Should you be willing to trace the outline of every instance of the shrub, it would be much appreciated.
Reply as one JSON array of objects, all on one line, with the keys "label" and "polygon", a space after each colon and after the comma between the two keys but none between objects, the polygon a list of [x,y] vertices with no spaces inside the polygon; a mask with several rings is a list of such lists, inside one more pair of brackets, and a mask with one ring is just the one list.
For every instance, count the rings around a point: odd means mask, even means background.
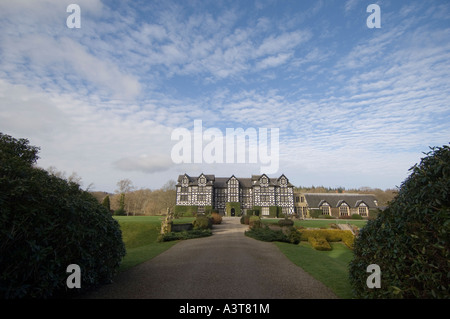
[{"label": "shrub", "polygon": [[122,208],[120,208],[116,210],[115,209],[114,214],[116,216],[124,216],[126,215],[126,211]]},{"label": "shrub", "polygon": [[261,219],[260,220],[259,216],[250,216],[249,221],[249,227],[252,228],[260,228],[262,226]]},{"label": "shrub", "polygon": [[318,215],[317,218],[324,219],[335,219],[335,217],[330,215]]},{"label": "shrub", "polygon": [[288,240],[281,230],[273,230],[267,227],[262,227],[258,228],[252,228],[244,233],[246,235],[255,239],[263,241],[270,242],[275,241],[288,242]]},{"label": "shrub", "polygon": [[314,249],[322,251],[328,251],[332,249],[330,245],[327,240],[323,237],[314,237],[312,236],[308,238],[308,241]]},{"label": "shrub", "polygon": [[211,219],[205,216],[201,215],[202,216],[197,216],[196,219],[192,222],[194,229],[211,229],[212,227],[212,223]]},{"label": "shrub", "polygon": [[301,234],[296,228],[292,227],[291,226],[290,231],[287,237],[289,242],[293,244],[299,244],[301,240]]},{"label": "shrub", "polygon": [[309,241],[309,238],[313,237],[316,238],[323,238],[329,242],[337,242],[341,241],[347,246],[351,249],[353,249],[354,236],[350,231],[346,230],[334,229],[302,229],[300,232],[302,241]]},{"label": "shrub", "polygon": [[290,219],[286,218],[282,219],[281,218],[278,222],[278,225],[282,227],[285,226],[292,226],[294,225],[294,221]]},{"label": "shrub", "polygon": [[363,218],[361,215],[357,214],[352,214],[351,217],[351,219],[360,220],[364,219]]},{"label": "shrub", "polygon": [[221,224],[222,220],[222,216],[217,212],[213,212],[211,215],[212,224]]},{"label": "shrub", "polygon": [[194,230],[178,232],[171,232],[164,234],[160,234],[157,241],[162,242],[178,240],[185,240],[204,237],[207,237],[212,235],[212,231],[209,229],[194,229]]},{"label": "shrub", "polygon": [[[417,164],[410,169],[411,173],[401,185],[398,193],[385,211],[379,213],[376,219],[370,221],[361,229],[358,237],[355,242],[354,257],[349,266],[350,282],[357,298],[450,298],[449,276],[450,260],[450,245],[449,241],[450,225],[450,147],[446,145],[440,148],[434,148]],[[370,289],[366,287],[367,266],[371,264],[378,264],[381,270],[381,289]]]},{"label": "shrub", "polygon": [[[0,298],[42,298],[59,297],[88,290],[101,284],[111,282],[125,253],[125,249],[119,224],[103,206],[89,193],[80,189],[79,185],[56,177],[41,169],[32,166],[37,160],[38,148],[29,146],[26,139],[17,140],[0,132],[0,239]],[[81,289],[68,289],[66,285],[68,274],[66,270],[69,264],[78,264],[81,270]]]}]

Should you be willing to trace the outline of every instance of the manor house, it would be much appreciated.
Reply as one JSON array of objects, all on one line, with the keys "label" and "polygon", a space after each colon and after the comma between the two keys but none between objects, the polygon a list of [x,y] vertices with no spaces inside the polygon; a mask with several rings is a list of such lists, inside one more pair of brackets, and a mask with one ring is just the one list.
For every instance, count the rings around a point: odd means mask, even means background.
[{"label": "manor house", "polygon": [[197,177],[192,177],[186,174],[179,176],[176,187],[176,211],[181,213],[198,212],[204,212],[208,210],[217,210],[221,215],[230,216],[239,216],[247,213],[248,210],[253,210],[253,213],[263,216],[278,217],[294,214],[294,187],[284,174],[277,178],[269,178],[266,174],[258,175],[254,175],[250,178],[238,178],[233,175],[230,177],[215,177],[215,175],[206,175],[202,173]]}]

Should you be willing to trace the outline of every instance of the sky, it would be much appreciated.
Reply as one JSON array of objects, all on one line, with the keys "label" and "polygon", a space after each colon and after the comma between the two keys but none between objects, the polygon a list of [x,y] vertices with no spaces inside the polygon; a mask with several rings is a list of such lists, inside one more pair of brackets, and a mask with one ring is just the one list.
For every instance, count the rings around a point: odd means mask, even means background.
[{"label": "sky", "polygon": [[[173,159],[172,150],[182,139],[174,139],[172,133],[181,128],[192,132],[192,148],[194,148],[194,123],[202,123],[203,148],[210,142],[203,133],[209,129],[216,132],[215,140],[224,144],[227,129],[255,129],[261,142],[261,129],[278,129],[278,167],[269,177],[285,176],[296,186],[396,188],[410,173],[409,169],[423,157],[430,147],[448,144],[450,139],[450,1],[305,0],[289,1],[256,0],[224,1],[156,1],[62,0],[0,1],[0,132],[19,138],[25,138],[40,149],[38,166],[44,168],[52,166],[68,175],[74,172],[82,178],[82,186],[91,185],[91,190],[114,192],[120,179],[130,179],[136,188],[158,188],[182,174],[248,177],[262,172],[262,159],[230,162],[192,161],[179,163]],[[380,28],[370,28],[367,20],[373,21],[373,11],[366,12],[370,4],[378,4]],[[79,20],[75,11],[66,9],[72,2],[80,7]],[[80,28],[73,27],[74,21],[80,21]]]}]

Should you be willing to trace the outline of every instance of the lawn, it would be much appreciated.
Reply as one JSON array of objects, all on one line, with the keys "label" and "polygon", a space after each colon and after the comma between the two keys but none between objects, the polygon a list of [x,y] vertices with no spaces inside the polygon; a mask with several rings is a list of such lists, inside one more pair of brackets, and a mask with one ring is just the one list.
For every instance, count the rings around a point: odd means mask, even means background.
[{"label": "lawn", "polygon": [[312,248],[310,244],[306,242],[302,242],[298,245],[288,244],[290,243],[275,242],[275,244],[292,262],[310,274],[315,278],[320,281],[328,287],[340,298],[348,299],[353,297],[352,291],[349,281],[348,265],[353,257],[353,252],[341,242],[333,242],[329,244],[333,247],[331,251],[319,251]]},{"label": "lawn", "polygon": [[[122,271],[148,260],[153,258],[173,246],[178,241],[162,242],[163,243],[157,242],[158,234],[159,236],[161,221],[165,218],[161,216],[113,216],[119,223],[122,232],[122,236],[126,249],[126,255],[122,261],[119,271]],[[181,218],[174,220],[174,223],[191,223],[194,218]]]}]

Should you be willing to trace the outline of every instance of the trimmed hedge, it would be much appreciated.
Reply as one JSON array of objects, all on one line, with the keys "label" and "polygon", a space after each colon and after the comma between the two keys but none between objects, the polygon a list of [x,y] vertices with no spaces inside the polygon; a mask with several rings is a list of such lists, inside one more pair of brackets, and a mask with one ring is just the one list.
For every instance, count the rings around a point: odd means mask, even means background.
[{"label": "trimmed hedge", "polygon": [[[403,182],[397,195],[389,204],[388,208],[379,214],[375,220],[370,220],[361,230],[355,243],[354,258],[349,265],[350,282],[357,298],[450,298],[449,272],[450,262],[450,146],[446,146],[433,148],[421,162],[410,169],[411,173],[407,179]],[[369,289],[366,284],[367,275],[366,270],[369,264],[377,264],[381,270],[381,288],[375,289]]]},{"label": "trimmed hedge", "polygon": [[185,240],[204,237],[207,237],[212,235],[212,231],[209,229],[194,229],[194,230],[178,232],[171,232],[164,234],[159,235],[158,240],[160,242],[172,241],[177,240]]},{"label": "trimmed hedge", "polygon": [[[28,140],[23,139],[17,140],[0,132],[0,291],[0,298],[45,298],[60,297],[85,291],[111,281],[117,271],[125,251],[122,235],[118,222],[111,216],[110,212],[89,193],[80,189],[79,185],[56,177],[43,170],[32,166],[37,160],[38,148],[28,145]],[[81,289],[68,289],[65,282],[70,274],[65,271],[70,264],[78,264],[81,270]]]},{"label": "trimmed hedge", "polygon": [[330,242],[337,242],[342,241],[345,245],[351,249],[353,249],[354,242],[355,238],[351,232],[347,230],[333,229],[303,229],[299,231],[301,234],[301,241],[309,241],[309,237],[319,238],[323,238]]},{"label": "trimmed hedge", "polygon": [[211,229],[213,224],[212,219],[211,219],[206,216],[201,215],[201,216],[196,217],[196,219],[192,222],[194,229]]},{"label": "trimmed hedge", "polygon": [[327,251],[332,250],[332,249],[328,241],[323,237],[318,237],[310,236],[309,238],[308,236],[308,241],[314,249],[322,251]]},{"label": "trimmed hedge", "polygon": [[271,229],[267,226],[256,228],[251,228],[244,234],[248,236],[258,240],[270,242],[275,241],[285,242],[294,244],[298,244],[300,241],[300,234],[294,227],[290,227],[287,234],[281,230],[275,230]]},{"label": "trimmed hedge", "polygon": [[199,206],[188,206],[176,205],[174,209],[174,215],[177,217],[193,217],[197,215],[198,207]]},{"label": "trimmed hedge", "polygon": [[278,225],[282,227],[285,226],[292,226],[294,225],[294,221],[290,219],[284,218],[285,219],[281,219],[278,221]]}]

